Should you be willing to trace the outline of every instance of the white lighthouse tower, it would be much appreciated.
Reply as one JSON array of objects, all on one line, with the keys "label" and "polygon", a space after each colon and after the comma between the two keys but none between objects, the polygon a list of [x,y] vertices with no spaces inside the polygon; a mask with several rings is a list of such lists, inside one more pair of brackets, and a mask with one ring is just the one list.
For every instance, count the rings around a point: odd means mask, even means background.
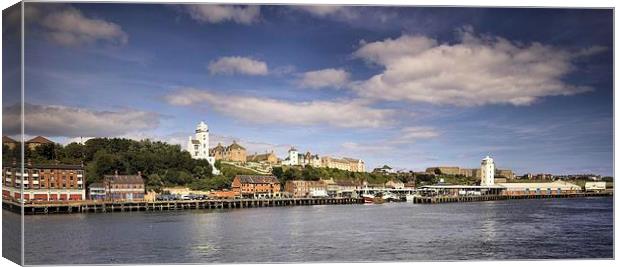
[{"label": "white lighthouse tower", "polygon": [[197,126],[194,137],[190,136],[188,141],[187,150],[190,154],[193,159],[205,159],[209,162],[212,167],[213,171],[212,173],[216,175],[220,173],[214,165],[215,161],[214,157],[209,157],[209,132],[208,125],[202,120]]},{"label": "white lighthouse tower", "polygon": [[482,160],[481,165],[481,186],[490,186],[494,185],[494,177],[495,167],[494,162],[492,158],[488,156],[487,156]]}]

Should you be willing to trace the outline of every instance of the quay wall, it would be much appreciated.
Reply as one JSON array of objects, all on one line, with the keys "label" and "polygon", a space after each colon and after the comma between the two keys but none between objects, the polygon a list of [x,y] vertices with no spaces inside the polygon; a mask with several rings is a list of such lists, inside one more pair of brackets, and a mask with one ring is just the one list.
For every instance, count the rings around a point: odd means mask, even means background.
[{"label": "quay wall", "polygon": [[552,194],[523,194],[501,195],[466,196],[456,196],[452,195],[440,196],[415,196],[413,199],[413,203],[420,204],[435,204],[444,203],[465,202],[488,201],[519,199],[534,199],[557,198],[565,198],[588,197],[600,197],[613,196],[613,192],[609,191],[604,192],[586,192],[574,193]]},{"label": "quay wall", "polygon": [[[120,202],[98,201],[89,201],[33,203],[27,203],[23,205],[25,215],[64,213],[80,213],[95,212],[99,213],[110,212],[160,211],[169,210],[204,209],[224,209],[247,208],[266,207],[289,206],[314,205],[331,205],[360,204],[364,203],[363,199],[353,198],[290,198],[286,199],[233,199],[211,200],[188,200],[166,201],[132,201]],[[4,200],[2,204],[3,208],[17,213],[21,213],[21,205],[18,203]]]}]

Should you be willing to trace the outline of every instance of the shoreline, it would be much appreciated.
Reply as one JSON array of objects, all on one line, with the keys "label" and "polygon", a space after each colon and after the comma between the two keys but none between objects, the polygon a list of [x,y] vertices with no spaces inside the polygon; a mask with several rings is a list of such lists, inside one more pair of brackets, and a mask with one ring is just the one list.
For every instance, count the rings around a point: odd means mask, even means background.
[{"label": "shoreline", "polygon": [[[238,199],[202,200],[155,201],[153,202],[141,201],[107,202],[97,201],[88,201],[53,203],[28,203],[24,205],[24,215],[38,215],[84,213],[130,212],[153,211],[189,210],[208,209],[230,209],[291,206],[332,205],[341,205],[364,204],[364,198],[289,198],[287,199]],[[613,197],[613,191],[606,192],[596,192],[546,195],[542,194],[522,195],[498,195],[476,196],[435,196],[431,197],[417,196],[408,204],[435,204],[469,202],[478,202],[521,199],[577,198],[594,197]],[[21,214],[21,205],[17,202],[2,200],[2,208],[13,213]]]}]

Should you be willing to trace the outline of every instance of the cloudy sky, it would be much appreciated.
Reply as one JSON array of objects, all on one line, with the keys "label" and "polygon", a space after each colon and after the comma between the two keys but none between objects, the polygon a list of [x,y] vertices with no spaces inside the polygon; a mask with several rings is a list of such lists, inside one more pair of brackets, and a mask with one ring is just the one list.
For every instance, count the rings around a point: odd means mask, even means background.
[{"label": "cloudy sky", "polygon": [[[64,144],[79,137],[110,136],[158,139],[183,145],[200,120],[207,121],[214,140],[226,143],[237,140],[252,153],[274,150],[282,157],[290,145],[319,154],[363,158],[369,168],[385,164],[404,169],[421,170],[428,166],[449,165],[476,167],[486,154],[493,156],[500,168],[512,168],[520,174],[528,172],[612,174],[613,99],[612,78],[612,10],[352,7],[328,6],[138,5],[116,4],[44,4],[26,3],[26,135],[44,135]],[[9,101],[16,98],[5,90],[3,130],[7,134],[16,134],[19,128],[12,119],[20,109]]]}]

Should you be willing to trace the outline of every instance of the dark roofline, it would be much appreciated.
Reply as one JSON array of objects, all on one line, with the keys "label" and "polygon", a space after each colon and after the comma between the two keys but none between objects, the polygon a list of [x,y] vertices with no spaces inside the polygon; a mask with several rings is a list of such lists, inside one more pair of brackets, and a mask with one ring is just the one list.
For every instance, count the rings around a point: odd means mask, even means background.
[{"label": "dark roofline", "polygon": [[[24,168],[27,169],[69,169],[82,170],[84,169],[82,165],[59,164],[24,164]],[[21,164],[13,163],[9,165],[11,166],[9,167],[15,167],[13,168],[21,167]]]}]

